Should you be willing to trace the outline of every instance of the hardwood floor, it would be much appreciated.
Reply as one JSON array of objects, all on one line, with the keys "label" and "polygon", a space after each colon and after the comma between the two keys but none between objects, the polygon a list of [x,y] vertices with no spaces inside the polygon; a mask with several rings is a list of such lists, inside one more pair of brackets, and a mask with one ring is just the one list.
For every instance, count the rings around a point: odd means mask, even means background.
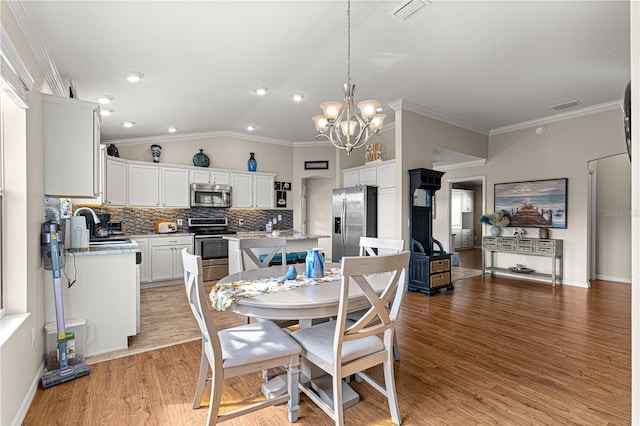
[{"label": "hardwood floor", "polygon": [[456,252],[458,253],[460,266],[462,267],[482,270],[482,249],[478,248],[471,248],[469,249],[458,249]]},{"label": "hardwood floor", "polygon": [[[630,423],[630,350],[630,285],[597,280],[590,289],[565,286],[553,288],[546,284],[487,275],[458,281],[454,290],[429,297],[416,293],[406,293],[398,325],[398,340],[402,359],[395,363],[396,383],[404,425],[622,425]],[[90,375],[46,390],[39,389],[23,425],[76,424],[139,425],[144,424],[171,425],[202,424],[206,421],[206,406],[198,410],[191,410],[200,353],[200,342],[196,341],[92,365]],[[351,383],[361,397],[361,402],[345,411],[345,424],[350,425],[391,425],[387,401],[366,383]],[[225,381],[223,404],[229,410],[249,395],[259,396],[260,376]],[[282,425],[288,423],[285,406],[277,406],[224,423],[231,425]],[[331,425],[331,420],[303,395],[300,406],[299,425]],[[373,375],[381,379],[381,369],[373,369]]]}]

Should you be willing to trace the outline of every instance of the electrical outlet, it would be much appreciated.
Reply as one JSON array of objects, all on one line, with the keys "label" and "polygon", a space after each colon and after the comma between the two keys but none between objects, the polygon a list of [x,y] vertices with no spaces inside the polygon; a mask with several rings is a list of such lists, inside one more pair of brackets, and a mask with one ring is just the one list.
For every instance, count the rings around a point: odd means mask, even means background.
[{"label": "electrical outlet", "polygon": [[177,219],[177,221],[176,221],[178,226],[182,226],[183,224],[183,220],[181,219]]},{"label": "electrical outlet", "polygon": [[278,214],[278,221],[282,221],[282,215],[280,214]]},{"label": "electrical outlet", "polygon": [[244,222],[243,219],[238,219],[238,224],[239,226],[243,226]]},{"label": "electrical outlet", "polygon": [[278,221],[275,217],[274,219],[273,217],[272,222],[274,225],[277,224]]}]

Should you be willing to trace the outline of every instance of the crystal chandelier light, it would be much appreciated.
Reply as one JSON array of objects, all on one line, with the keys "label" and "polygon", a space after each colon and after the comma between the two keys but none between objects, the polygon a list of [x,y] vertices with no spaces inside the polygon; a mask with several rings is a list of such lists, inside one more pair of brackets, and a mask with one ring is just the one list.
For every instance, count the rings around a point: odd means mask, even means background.
[{"label": "crystal chandelier light", "polygon": [[360,111],[356,111],[354,99],[355,85],[351,83],[351,37],[350,24],[351,20],[350,5],[350,0],[347,0],[347,82],[344,86],[344,104],[334,101],[325,102],[320,105],[324,115],[317,115],[312,118],[319,133],[315,139],[323,137],[330,141],[335,147],[346,151],[348,156],[353,149],[361,147],[369,141],[372,136],[377,135],[382,127],[385,115],[376,113],[381,104],[374,100],[361,101],[357,105]]}]

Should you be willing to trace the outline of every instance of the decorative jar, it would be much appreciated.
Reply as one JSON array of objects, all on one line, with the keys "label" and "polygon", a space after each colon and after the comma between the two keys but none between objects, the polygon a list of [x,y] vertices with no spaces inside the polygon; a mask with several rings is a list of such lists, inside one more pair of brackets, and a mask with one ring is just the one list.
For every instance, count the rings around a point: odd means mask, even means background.
[{"label": "decorative jar", "polygon": [[194,166],[201,167],[209,167],[210,163],[209,157],[205,154],[203,149],[199,149],[199,153],[196,153],[193,158],[193,162]]},{"label": "decorative jar", "polygon": [[151,145],[151,150],[153,162],[154,162],[158,163],[160,159],[160,156],[162,148],[160,145],[153,144],[155,145]]},{"label": "decorative jar", "polygon": [[496,226],[491,226],[490,228],[490,232],[492,236],[496,237],[501,235],[502,231],[502,227]]}]

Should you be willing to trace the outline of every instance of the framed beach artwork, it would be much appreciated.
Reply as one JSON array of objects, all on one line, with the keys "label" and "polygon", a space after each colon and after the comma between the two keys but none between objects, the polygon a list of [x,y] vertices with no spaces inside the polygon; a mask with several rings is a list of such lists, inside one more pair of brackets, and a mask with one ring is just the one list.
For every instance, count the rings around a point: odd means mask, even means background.
[{"label": "framed beach artwork", "polygon": [[511,215],[510,227],[559,228],[567,228],[567,178],[505,183],[494,184],[494,204],[496,212],[505,211]]}]

